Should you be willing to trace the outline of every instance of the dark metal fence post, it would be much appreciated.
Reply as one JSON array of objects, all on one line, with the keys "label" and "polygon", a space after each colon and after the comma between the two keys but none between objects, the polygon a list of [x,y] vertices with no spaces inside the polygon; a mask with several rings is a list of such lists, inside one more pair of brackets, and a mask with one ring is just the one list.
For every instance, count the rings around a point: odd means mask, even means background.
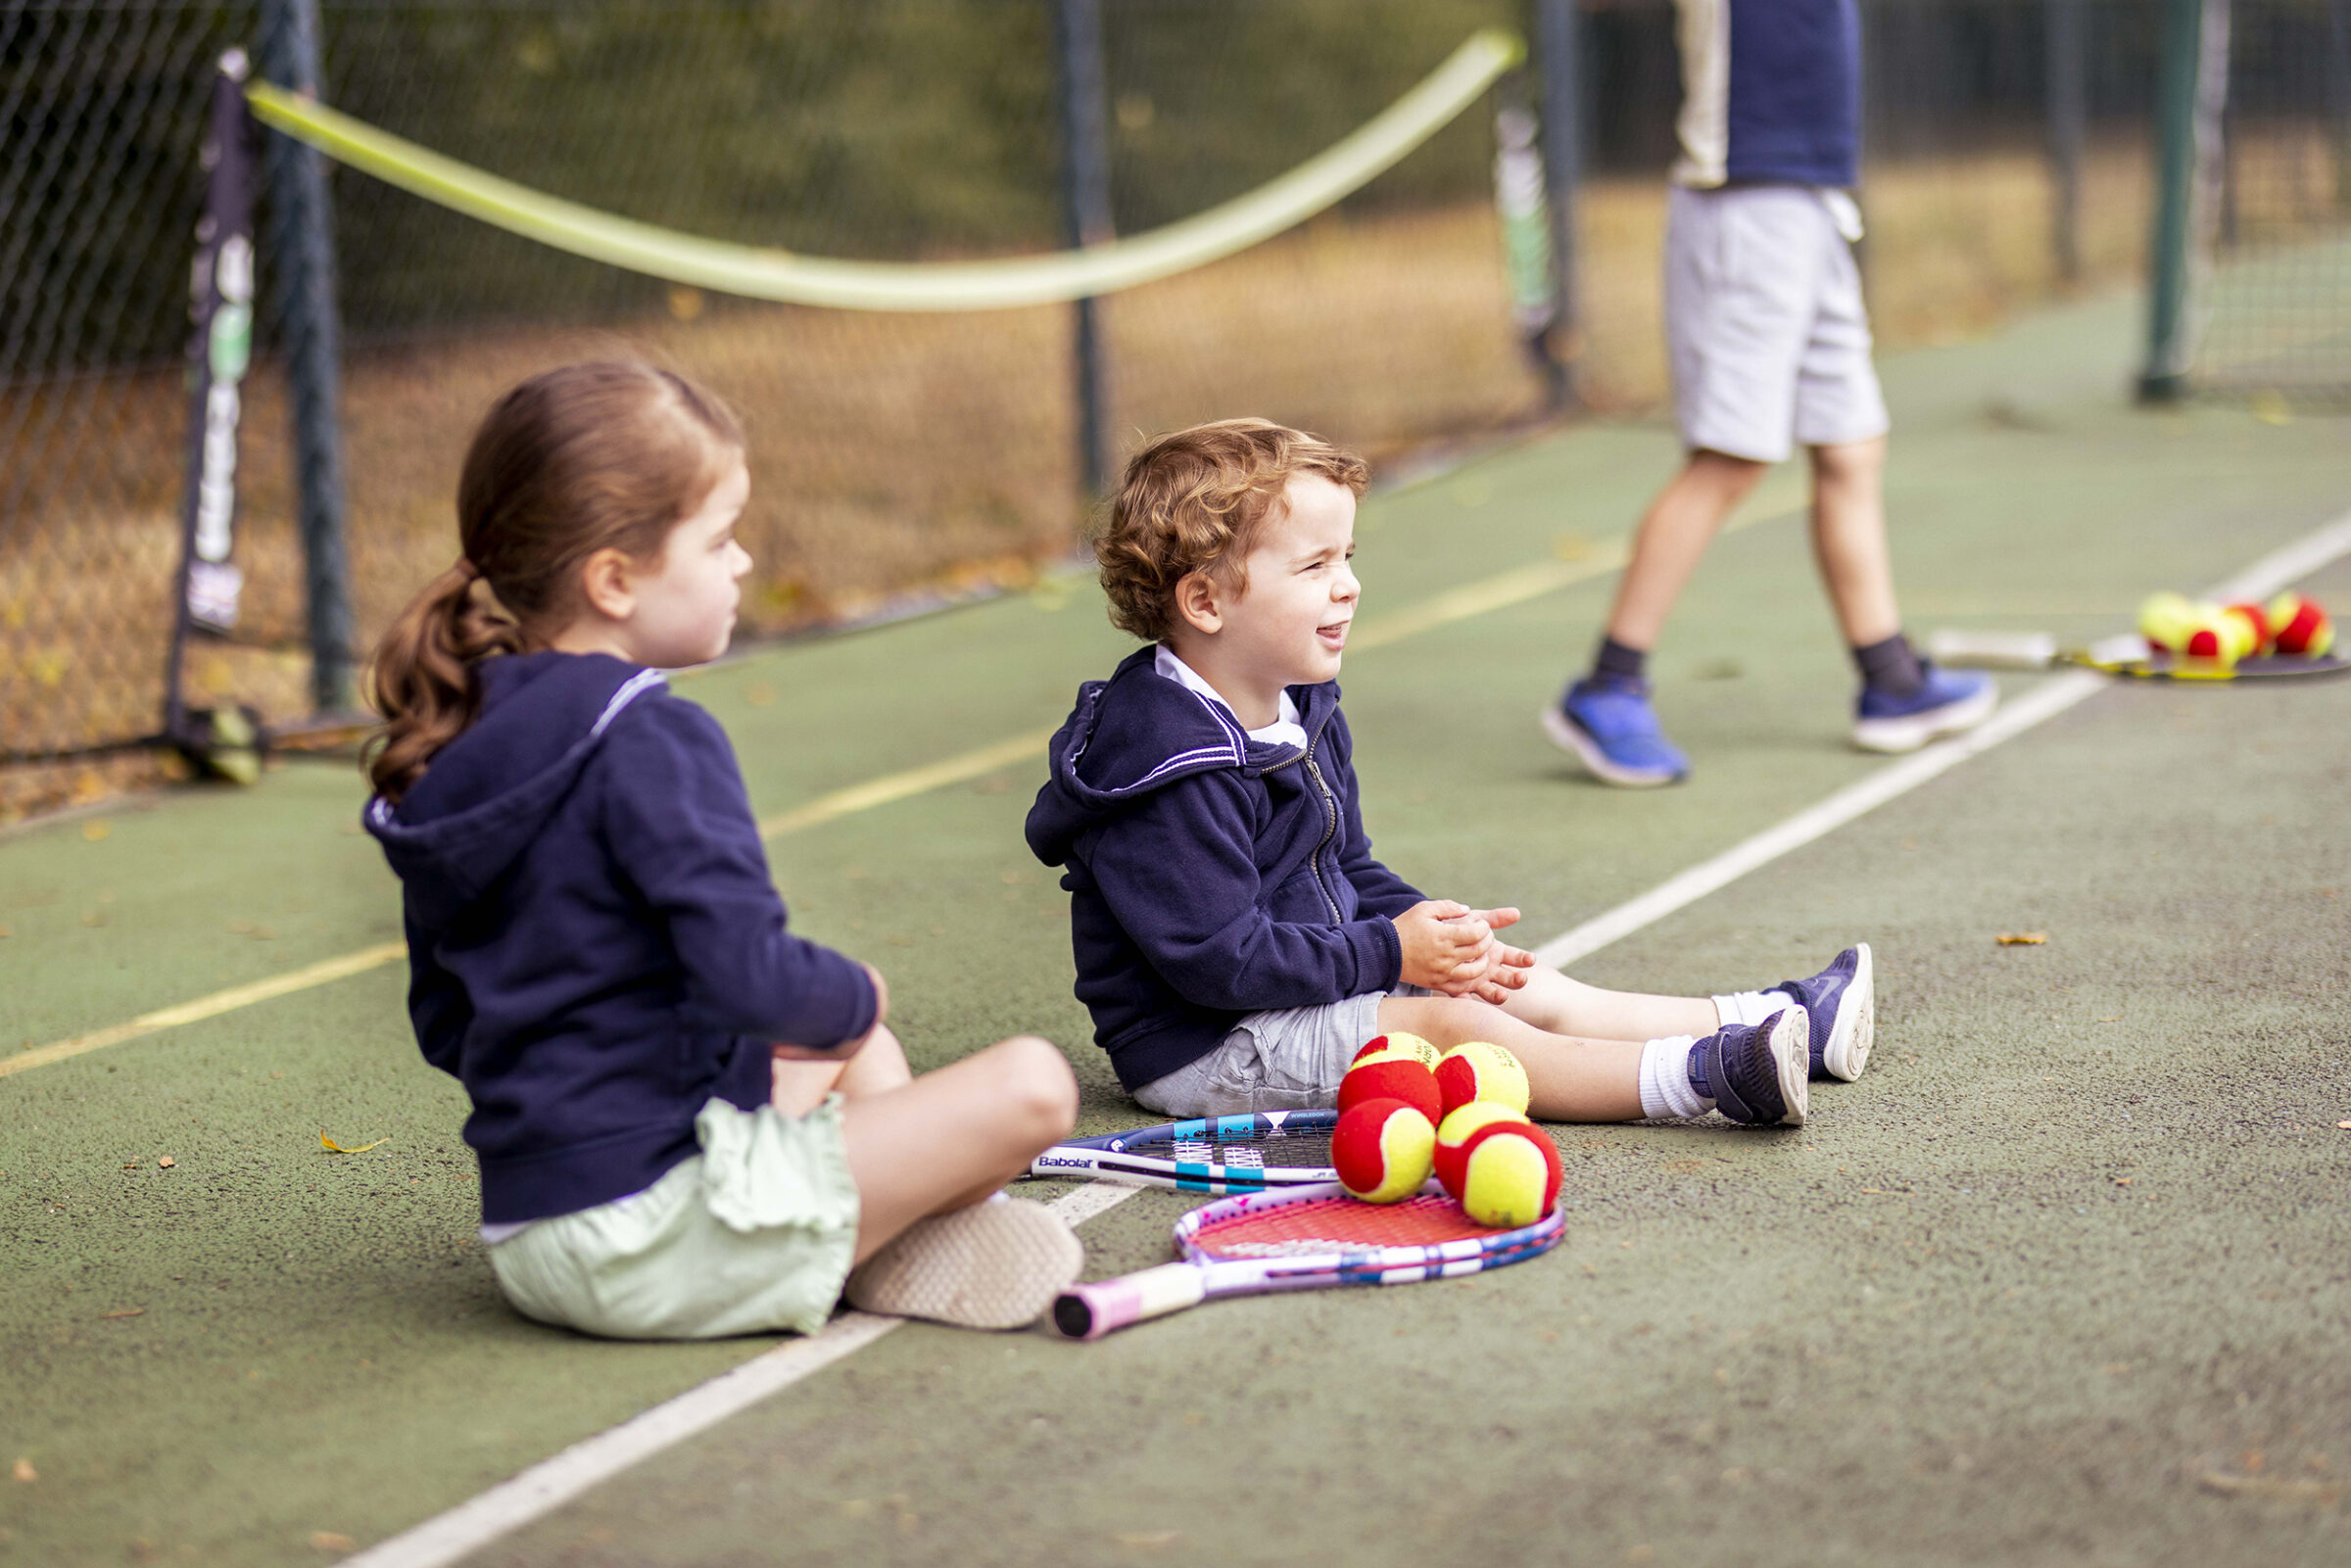
[{"label": "dark metal fence post", "polygon": [[[1100,0],[1056,0],[1056,38],[1060,63],[1064,147],[1063,175],[1068,239],[1073,248],[1103,244],[1116,238],[1111,207],[1105,72]],[[1103,494],[1111,470],[1106,352],[1095,299],[1077,300],[1074,308],[1076,389],[1079,419],[1079,464],[1085,495],[1090,498]]]},{"label": "dark metal fence post", "polygon": [[2054,254],[2060,279],[2069,284],[2078,283],[2083,274],[2080,209],[2087,131],[2086,51],[2084,0],[2045,0],[2046,100],[2049,153],[2054,190],[2052,220]]},{"label": "dark metal fence post", "polygon": [[2330,0],[2328,22],[2328,52],[2326,80],[2328,112],[2333,133],[2336,209],[2340,211],[2351,210],[2351,0]]},{"label": "dark metal fence post", "polygon": [[2200,92],[2211,65],[2206,58],[2207,5],[2225,4],[2227,0],[2163,0],[2163,24],[2156,109],[2157,199],[2150,252],[2148,354],[2137,391],[2142,403],[2176,402],[2185,391],[2185,377],[2193,348],[2191,283],[2194,249],[2200,242]]},{"label": "dark metal fence post", "polygon": [[1577,0],[1536,0],[1537,27],[1543,105],[1541,119],[1551,234],[1551,252],[1558,310],[1551,328],[1552,398],[1555,408],[1571,408],[1581,401],[1580,364],[1584,352],[1579,291],[1577,231],[1583,137]]},{"label": "dark metal fence post", "polygon": [[[356,625],[349,577],[339,408],[340,329],[331,205],[322,156],[282,136],[271,136],[265,154],[272,214],[265,273],[276,287],[285,338],[301,535],[304,546],[313,706],[322,713],[356,708]],[[264,0],[261,29],[261,65],[264,77],[293,91],[316,96],[320,83],[318,0]]]}]

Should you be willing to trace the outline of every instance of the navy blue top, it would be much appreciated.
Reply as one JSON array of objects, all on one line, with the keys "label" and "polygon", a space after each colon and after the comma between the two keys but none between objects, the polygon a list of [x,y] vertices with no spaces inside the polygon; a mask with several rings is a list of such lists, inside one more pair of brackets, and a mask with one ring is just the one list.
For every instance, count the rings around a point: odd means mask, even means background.
[{"label": "navy blue top", "polygon": [[1372,857],[1359,811],[1350,738],[1334,683],[1289,689],[1308,737],[1306,748],[1252,740],[1228,709],[1155,672],[1148,645],[1123,662],[1109,680],[1083,683],[1074,712],[1050,745],[1051,776],[1026,821],[1028,843],[1042,862],[1067,868],[1061,885],[1070,892],[1077,985],[1122,1083],[1131,1090],[1185,1066],[1213,1049],[1240,1017],[1255,1011],[1325,1004],[1397,985],[1402,952],[1392,918],[1423,897]]},{"label": "navy blue top", "polygon": [[1731,0],[1727,178],[1732,182],[1795,183],[1848,189],[1858,182],[1860,46],[1856,0]]},{"label": "navy blue top", "polygon": [[1729,184],[1794,184],[1844,189],[1858,183],[1861,51],[1857,0],[1677,0],[1684,97],[1676,127],[1683,154],[1673,172],[1678,183],[1703,190]]},{"label": "navy blue top", "polygon": [[426,1060],[461,1079],[474,1105],[463,1134],[479,1159],[485,1223],[519,1222],[587,1209],[643,1190],[696,1150],[693,1120],[714,1095],[748,1111],[770,1098],[771,1040],[826,1050],[867,1033],[878,1000],[860,965],[790,933],[731,747],[721,727],[699,706],[671,694],[660,676],[608,656],[545,652],[493,658],[478,667],[484,701],[478,721],[441,751],[398,805],[371,800],[365,820],[403,882],[411,1021]]}]

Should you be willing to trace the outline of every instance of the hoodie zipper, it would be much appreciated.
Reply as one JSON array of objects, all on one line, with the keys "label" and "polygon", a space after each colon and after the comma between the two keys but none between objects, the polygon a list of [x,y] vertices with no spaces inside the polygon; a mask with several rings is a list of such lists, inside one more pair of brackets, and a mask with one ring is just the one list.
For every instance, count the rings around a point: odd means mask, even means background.
[{"label": "hoodie zipper", "polygon": [[[1325,782],[1314,758],[1314,750],[1319,739],[1322,726],[1318,726],[1298,759],[1302,761],[1319,795],[1324,809],[1325,823],[1323,834],[1310,855],[1310,869],[1334,926],[1343,924],[1340,909],[1324,879],[1319,857],[1335,835],[1338,825],[1335,797]],[[1262,771],[1269,774],[1290,765],[1286,760]]]}]

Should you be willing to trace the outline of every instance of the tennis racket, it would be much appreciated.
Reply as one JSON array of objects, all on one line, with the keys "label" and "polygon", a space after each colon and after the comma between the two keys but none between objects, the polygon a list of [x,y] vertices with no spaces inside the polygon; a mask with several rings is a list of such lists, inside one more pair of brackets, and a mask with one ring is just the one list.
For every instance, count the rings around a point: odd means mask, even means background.
[{"label": "tennis racket", "polygon": [[1216,1195],[1334,1181],[1329,1140],[1338,1114],[1327,1109],[1237,1115],[1166,1123],[1064,1143],[1045,1150],[1032,1161],[1029,1175],[1043,1177],[1092,1176]]},{"label": "tennis racket", "polygon": [[2045,669],[2067,664],[2128,679],[2187,682],[2261,681],[2330,676],[2351,669],[2351,662],[2332,654],[2317,657],[2279,655],[2246,658],[2228,665],[2213,660],[2176,659],[2152,651],[2143,637],[2125,633],[2079,648],[2062,646],[2048,634],[1945,630],[1935,631],[1929,638],[1928,656],[1937,663],[1954,667]]},{"label": "tennis racket", "polygon": [[1479,1226],[1432,1180],[1420,1193],[1396,1205],[1370,1205],[1348,1198],[1336,1182],[1233,1196],[1193,1211],[1176,1223],[1174,1236],[1183,1259],[1115,1279],[1075,1286],[1058,1297],[1050,1314],[1057,1331],[1072,1339],[1092,1340],[1132,1323],[1173,1313],[1214,1298],[1347,1286],[1390,1285],[1474,1273],[1525,1260],[1553,1249],[1563,1236],[1563,1210],[1515,1230]]}]

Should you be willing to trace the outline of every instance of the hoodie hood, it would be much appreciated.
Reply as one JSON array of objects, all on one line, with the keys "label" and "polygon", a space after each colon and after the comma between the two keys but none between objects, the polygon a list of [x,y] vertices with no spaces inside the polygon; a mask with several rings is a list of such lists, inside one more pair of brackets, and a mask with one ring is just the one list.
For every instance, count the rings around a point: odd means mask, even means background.
[{"label": "hoodie hood", "polygon": [[[1298,760],[1301,747],[1254,740],[1228,708],[1156,672],[1155,645],[1146,645],[1123,661],[1108,680],[1082,683],[1074,711],[1049,744],[1051,778],[1030,812],[1025,832],[1032,852],[1049,866],[1068,862],[1079,837],[1103,821],[1129,808],[1139,798],[1200,773],[1228,768],[1252,779]],[[1318,736],[1339,706],[1336,683],[1288,688],[1309,739]]]},{"label": "hoodie hood", "polygon": [[664,675],[608,655],[543,652],[494,657],[477,667],[483,705],[475,723],[434,756],[426,773],[396,805],[378,795],[367,804],[363,820],[405,885],[408,918],[428,933],[444,930],[504,874],[554,819],[555,808],[576,784],[610,725],[634,699],[664,687]]}]

